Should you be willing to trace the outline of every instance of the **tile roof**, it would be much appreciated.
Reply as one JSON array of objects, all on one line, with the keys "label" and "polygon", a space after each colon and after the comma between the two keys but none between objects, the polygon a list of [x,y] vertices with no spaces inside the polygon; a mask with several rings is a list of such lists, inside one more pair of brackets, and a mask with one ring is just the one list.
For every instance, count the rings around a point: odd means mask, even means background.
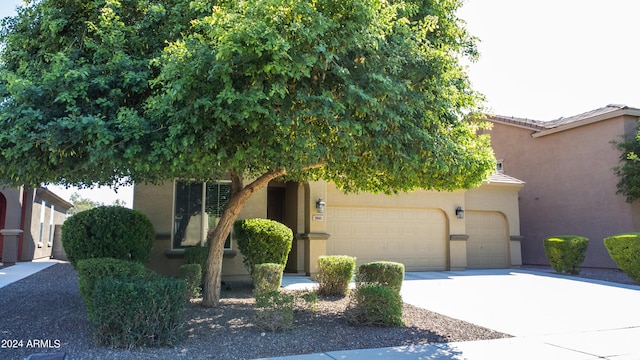
[{"label": "tile roof", "polygon": [[510,176],[506,175],[502,173],[492,173],[487,181],[487,182],[492,183],[517,184],[525,184],[525,182]]},{"label": "tile roof", "polygon": [[497,122],[528,128],[537,131],[542,131],[565,127],[570,128],[597,121],[604,120],[623,115],[630,115],[640,117],[640,109],[629,107],[625,105],[615,104],[610,105],[569,117],[561,117],[557,119],[546,121],[496,115],[488,116],[487,120]]}]

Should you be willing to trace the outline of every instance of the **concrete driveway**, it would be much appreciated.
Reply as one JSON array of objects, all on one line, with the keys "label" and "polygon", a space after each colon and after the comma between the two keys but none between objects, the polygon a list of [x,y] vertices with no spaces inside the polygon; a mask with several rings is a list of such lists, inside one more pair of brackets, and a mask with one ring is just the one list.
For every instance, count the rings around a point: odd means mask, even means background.
[{"label": "concrete driveway", "polygon": [[[469,322],[512,335],[513,338],[482,341],[458,342],[388,348],[351,350],[286,357],[281,359],[299,359],[312,360],[329,359],[352,360],[386,359],[391,360],[407,359],[450,360],[548,360],[594,360],[598,359],[621,360],[640,360],[640,287],[534,271],[507,269],[494,270],[477,270],[438,272],[407,272],[401,293],[405,302],[454,318]],[[285,277],[282,284],[290,288],[314,288],[313,282],[307,277]]]},{"label": "concrete driveway", "polygon": [[447,344],[474,359],[481,359],[485,353],[488,359],[516,358],[565,359],[640,359],[640,287],[532,271],[505,269],[501,270],[470,270],[458,272],[427,272],[407,273],[402,291],[404,301],[439,313],[512,335],[517,338],[477,342]]}]

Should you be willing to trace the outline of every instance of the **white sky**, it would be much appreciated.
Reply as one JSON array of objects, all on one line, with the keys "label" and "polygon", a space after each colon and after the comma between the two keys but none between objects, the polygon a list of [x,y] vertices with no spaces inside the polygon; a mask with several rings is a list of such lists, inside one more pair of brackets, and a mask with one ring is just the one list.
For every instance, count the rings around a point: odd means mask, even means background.
[{"label": "white sky", "polygon": [[[640,33],[640,0],[467,0],[458,15],[467,22],[467,29],[480,39],[479,48],[481,55],[479,61],[469,65],[469,74],[474,88],[486,96],[488,109],[495,114],[543,120],[551,120],[574,115],[610,104],[622,104],[640,108],[640,47],[638,41]],[[80,191],[82,196],[109,204],[117,197],[132,205],[132,188],[122,188],[117,195],[107,189]],[[23,0],[0,0],[0,17],[14,15],[16,6]],[[66,199],[74,192],[55,188],[54,192]]]}]

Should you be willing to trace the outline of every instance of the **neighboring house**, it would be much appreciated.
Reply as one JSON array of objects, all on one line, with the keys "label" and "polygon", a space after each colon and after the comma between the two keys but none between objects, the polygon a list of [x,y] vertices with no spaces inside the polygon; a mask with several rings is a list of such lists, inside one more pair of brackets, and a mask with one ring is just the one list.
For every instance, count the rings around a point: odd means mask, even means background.
[{"label": "neighboring house", "polygon": [[603,243],[603,237],[640,230],[640,202],[627,203],[624,196],[616,194],[619,179],[614,173],[613,168],[619,165],[620,151],[614,148],[611,141],[618,141],[623,134],[635,136],[640,113],[640,109],[619,105],[608,106],[574,116],[550,121],[541,121],[501,116],[493,116],[488,119],[494,126],[489,132],[499,169],[526,182],[527,186],[520,192],[520,220],[522,237],[522,255],[524,264],[548,264],[544,253],[543,239],[550,236],[574,234],[588,237],[590,242],[583,266],[615,268],[615,264],[610,258]]},{"label": "neighboring house", "polygon": [[58,248],[61,252],[60,235],[60,227],[66,218],[66,213],[73,205],[58,196],[44,187],[34,189],[24,188],[10,188],[0,187],[0,259],[5,263],[14,263],[18,261],[30,261],[36,259],[52,257]]},{"label": "neighboring house", "polygon": [[[370,193],[344,194],[331,183],[321,181],[305,183],[273,182],[252,196],[239,218],[268,218],[282,222],[293,230],[295,238],[285,271],[310,274],[316,274],[318,257],[324,255],[355,255],[358,264],[373,261],[384,260],[402,262],[408,271],[517,267],[521,266],[518,193],[523,186],[523,182],[502,174],[496,174],[480,186],[471,190],[461,190],[452,192],[418,191],[390,196]],[[149,267],[158,272],[171,275],[184,263],[183,254],[186,247],[205,243],[206,234],[216,225],[229,197],[231,184],[226,181],[191,184],[180,180],[159,185],[135,185],[133,207],[149,216],[157,232]],[[223,279],[244,278],[248,276],[232,235],[226,245],[223,267]]]}]

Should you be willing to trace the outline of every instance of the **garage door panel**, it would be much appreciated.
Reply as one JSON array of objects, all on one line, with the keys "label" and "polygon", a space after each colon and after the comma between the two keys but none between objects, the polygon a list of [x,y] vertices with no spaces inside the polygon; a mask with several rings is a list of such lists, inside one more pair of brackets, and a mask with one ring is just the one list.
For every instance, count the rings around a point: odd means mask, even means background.
[{"label": "garage door panel", "polygon": [[333,206],[327,208],[327,221],[328,231],[331,235],[327,243],[327,254],[334,255],[348,255],[357,257],[358,264],[374,261],[393,261],[403,263],[408,271],[425,270],[445,270],[447,266],[447,238],[444,214],[436,210],[422,209],[388,208],[366,208]]},{"label": "garage door panel", "polygon": [[469,211],[466,216],[467,226],[467,230],[469,237],[467,241],[467,268],[504,268],[508,267],[509,261],[509,251],[508,228],[507,222],[505,218],[502,214],[495,212],[475,212]]}]

